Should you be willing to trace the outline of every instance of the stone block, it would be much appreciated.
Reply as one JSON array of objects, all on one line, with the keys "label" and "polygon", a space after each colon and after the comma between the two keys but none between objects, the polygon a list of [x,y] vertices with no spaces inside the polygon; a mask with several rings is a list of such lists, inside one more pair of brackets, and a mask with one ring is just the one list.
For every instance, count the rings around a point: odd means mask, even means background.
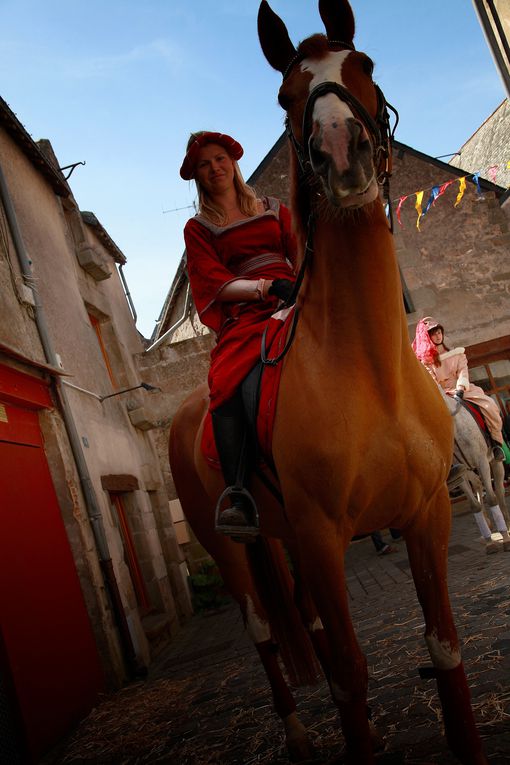
[{"label": "stone block", "polygon": [[97,281],[101,281],[110,278],[111,274],[108,264],[104,256],[95,248],[88,244],[83,244],[77,251],[76,256],[81,267]]},{"label": "stone block", "polygon": [[142,406],[132,410],[128,412],[129,418],[133,426],[141,430],[145,431],[153,429],[155,427],[155,423],[150,419],[150,415],[146,408]]}]

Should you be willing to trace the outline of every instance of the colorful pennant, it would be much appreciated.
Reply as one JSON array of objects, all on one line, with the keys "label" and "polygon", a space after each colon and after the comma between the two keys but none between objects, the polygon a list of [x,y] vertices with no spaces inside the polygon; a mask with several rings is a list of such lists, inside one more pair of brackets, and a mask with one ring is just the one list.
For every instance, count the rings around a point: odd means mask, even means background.
[{"label": "colorful pennant", "polygon": [[411,196],[415,196],[415,207],[417,214],[416,227],[420,232],[420,221],[429,212],[430,208],[434,206],[438,198],[444,194],[447,188],[458,180],[459,187],[456,199],[454,203],[454,208],[459,205],[464,195],[466,188],[466,180],[469,179],[476,185],[478,194],[483,194],[480,184],[480,179],[487,175],[492,182],[496,183],[497,175],[500,168],[510,170],[510,159],[506,163],[494,164],[490,166],[485,170],[481,170],[475,173],[464,176],[458,179],[451,179],[439,185],[435,185],[432,187],[424,209],[422,210],[423,199],[425,190],[421,190],[410,195],[403,195],[392,202],[397,202],[396,216],[400,227],[404,226],[401,219],[401,214],[403,203]]},{"label": "colorful pennant", "polygon": [[464,176],[459,179],[459,189],[456,200],[453,207],[457,207],[461,200],[464,194],[466,187],[466,177]]},{"label": "colorful pennant", "polygon": [[420,221],[422,214],[422,203],[424,192],[423,190],[416,193],[416,197],[415,208],[418,214],[416,225],[417,229],[420,230]]}]

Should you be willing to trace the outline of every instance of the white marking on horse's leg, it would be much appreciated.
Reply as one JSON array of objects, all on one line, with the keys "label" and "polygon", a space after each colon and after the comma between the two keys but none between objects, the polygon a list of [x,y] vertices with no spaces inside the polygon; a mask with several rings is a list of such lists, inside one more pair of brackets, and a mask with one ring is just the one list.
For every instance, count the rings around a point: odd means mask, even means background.
[{"label": "white marking on horse's leg", "polygon": [[323,630],[324,628],[321,619],[317,616],[312,624],[308,625],[308,628],[307,626],[308,631],[312,633],[316,631]]},{"label": "white marking on horse's leg", "polygon": [[508,538],[508,531],[507,524],[499,505],[494,505],[489,508],[495,523],[497,530],[502,534],[504,538]]},{"label": "white marking on horse's leg", "polygon": [[260,618],[258,614],[256,613],[253,602],[248,594],[246,597],[246,628],[250,637],[255,644],[264,642],[271,639],[271,633],[269,623]]},{"label": "white marking on horse's leg", "polygon": [[484,515],[482,510],[478,512],[474,513],[474,517],[479,529],[482,536],[486,541],[491,541],[491,532]]},{"label": "white marking on horse's leg", "polygon": [[305,727],[298,718],[296,713],[294,712],[283,719],[285,731],[285,737],[288,753],[291,761],[299,761],[311,759],[314,754],[313,747],[308,737]]},{"label": "white marking on horse's leg", "polygon": [[428,635],[425,635],[425,639],[433,665],[437,668],[443,670],[448,670],[455,669],[461,662],[461,657],[460,652],[457,648],[453,648],[447,640],[439,641],[436,631]]}]

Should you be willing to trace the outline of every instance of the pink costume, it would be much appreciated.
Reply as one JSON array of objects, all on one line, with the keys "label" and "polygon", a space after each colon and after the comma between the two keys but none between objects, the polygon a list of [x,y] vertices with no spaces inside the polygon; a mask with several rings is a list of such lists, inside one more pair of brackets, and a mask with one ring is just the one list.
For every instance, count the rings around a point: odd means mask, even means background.
[{"label": "pink costume", "polygon": [[492,437],[496,441],[501,444],[503,440],[502,433],[502,420],[498,405],[479,387],[470,383],[469,379],[467,359],[463,347],[458,347],[440,354],[430,339],[429,332],[436,327],[442,328],[438,322],[428,316],[418,322],[413,348],[417,356],[426,367],[436,381],[447,394],[453,395],[457,389],[461,388],[465,390],[464,399],[472,402],[481,409]]},{"label": "pink costume", "polygon": [[438,355],[440,365],[426,364],[426,366],[438,384],[449,394],[453,395],[456,389],[460,387],[465,387],[464,399],[472,402],[481,409],[492,436],[499,443],[503,443],[502,430],[502,422],[498,405],[478,386],[469,383],[468,365],[464,347],[458,347]]}]

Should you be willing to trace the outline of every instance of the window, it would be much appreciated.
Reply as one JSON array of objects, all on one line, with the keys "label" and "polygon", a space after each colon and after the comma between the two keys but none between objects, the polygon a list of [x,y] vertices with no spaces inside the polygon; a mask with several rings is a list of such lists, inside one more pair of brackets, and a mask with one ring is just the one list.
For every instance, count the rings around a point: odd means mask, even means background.
[{"label": "window", "polygon": [[471,382],[479,386],[498,403],[502,413],[506,414],[506,402],[510,400],[510,359],[506,359],[489,362],[469,369],[469,374]]},{"label": "window", "polygon": [[112,386],[115,390],[119,387],[115,378],[102,333],[101,324],[97,317],[88,312],[88,316],[97,338],[101,352]]},{"label": "window", "polygon": [[138,605],[143,614],[151,610],[151,605],[132,536],[121,494],[110,491],[110,498],[112,506],[115,511],[124,548],[125,560],[129,570]]}]

